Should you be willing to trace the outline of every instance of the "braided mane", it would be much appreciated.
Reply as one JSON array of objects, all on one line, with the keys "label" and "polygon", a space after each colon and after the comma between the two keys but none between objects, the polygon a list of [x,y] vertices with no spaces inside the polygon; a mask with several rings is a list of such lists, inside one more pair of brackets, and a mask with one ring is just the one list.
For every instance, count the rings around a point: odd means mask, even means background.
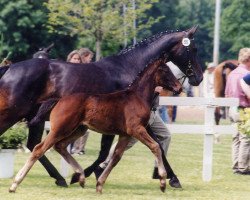
[{"label": "braided mane", "polygon": [[158,33],[152,36],[146,37],[148,38],[143,39],[135,44],[136,45],[132,45],[126,48],[121,50],[118,54],[118,55],[122,55],[138,47],[140,47],[144,45],[148,45],[154,42],[163,36],[166,35],[177,32],[179,32],[179,30],[173,31],[175,30],[169,30],[171,31],[166,30],[168,31]]}]

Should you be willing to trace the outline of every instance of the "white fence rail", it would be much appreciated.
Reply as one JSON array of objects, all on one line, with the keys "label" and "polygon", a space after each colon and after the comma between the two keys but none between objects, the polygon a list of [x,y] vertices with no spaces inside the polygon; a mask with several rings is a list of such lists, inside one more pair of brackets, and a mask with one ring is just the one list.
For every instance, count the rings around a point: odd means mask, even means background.
[{"label": "white fence rail", "polygon": [[[236,127],[231,125],[214,125],[214,111],[216,106],[231,107],[239,105],[239,100],[236,98],[215,98],[193,97],[160,97],[160,105],[166,105],[189,106],[204,106],[205,108],[204,125],[199,125],[171,124],[167,125],[171,132],[174,133],[188,134],[189,133],[204,134],[203,158],[203,168],[202,175],[203,181],[207,182],[211,180],[212,176],[212,169],[213,147],[213,137],[215,133],[228,134],[232,134],[237,131]],[[50,126],[49,122],[45,122],[45,129],[49,130]],[[65,168],[67,164],[63,162],[61,165],[61,168]],[[67,177],[67,172],[66,174],[62,174]],[[60,171],[66,171],[65,170]]]},{"label": "white fence rail", "polygon": [[202,179],[207,182],[211,180],[212,176],[212,169],[213,147],[213,137],[215,133],[232,134],[236,132],[236,127],[229,125],[214,125],[214,112],[216,106],[233,107],[239,105],[239,100],[236,98],[214,98],[192,97],[160,97],[160,105],[166,105],[189,106],[204,106],[205,108],[204,125],[188,125],[178,124],[168,125],[168,127],[172,133],[193,133],[204,134],[203,158],[203,162]]}]

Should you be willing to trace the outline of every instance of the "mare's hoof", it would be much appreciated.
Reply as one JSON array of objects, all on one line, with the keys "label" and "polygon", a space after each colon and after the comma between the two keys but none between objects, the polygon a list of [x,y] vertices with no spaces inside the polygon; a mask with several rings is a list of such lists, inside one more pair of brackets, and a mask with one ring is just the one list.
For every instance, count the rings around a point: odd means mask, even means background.
[{"label": "mare's hoof", "polygon": [[68,187],[67,183],[66,183],[65,179],[59,179],[61,180],[56,180],[55,183],[57,186],[64,187]]},{"label": "mare's hoof", "polygon": [[98,179],[101,175],[104,170],[104,169],[99,166],[94,170],[95,177],[96,175],[96,180],[98,180]]},{"label": "mare's hoof", "polygon": [[174,188],[182,188],[181,184],[179,180],[175,175],[174,177],[172,177],[169,181],[169,185]]},{"label": "mare's hoof", "polygon": [[158,174],[158,169],[159,168],[155,167],[153,172],[152,179],[160,179],[159,172]]},{"label": "mare's hoof", "polygon": [[79,182],[79,181],[81,174],[82,173],[75,173],[73,174],[72,175],[72,176],[70,184],[73,184]]}]

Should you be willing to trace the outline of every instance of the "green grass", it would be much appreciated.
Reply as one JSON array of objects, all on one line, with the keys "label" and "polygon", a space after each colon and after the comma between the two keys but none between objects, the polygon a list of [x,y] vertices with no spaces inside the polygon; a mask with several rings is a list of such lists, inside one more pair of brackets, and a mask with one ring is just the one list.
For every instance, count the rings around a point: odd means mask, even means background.
[{"label": "green grass", "polygon": [[[159,181],[151,179],[153,167],[154,159],[149,150],[138,142],[134,147],[125,153],[123,158],[110,175],[104,186],[102,195],[96,194],[95,189],[96,182],[94,176],[87,178],[84,190],[77,184],[71,185],[67,188],[62,188],[55,186],[53,178],[52,180],[42,167],[40,163],[36,163],[14,194],[9,194],[8,189],[12,181],[11,179],[0,179],[0,200],[79,200],[89,199],[112,200],[122,200],[141,199],[145,200],[170,199],[174,199],[193,200],[198,199],[217,200],[245,200],[250,199],[250,176],[233,175],[231,168],[231,136],[222,136],[221,140],[221,144],[214,145],[213,174],[212,182],[202,182],[202,175],[203,135],[183,135],[173,134],[168,158],[174,170],[182,183],[183,189],[174,189],[167,185],[166,193],[162,193],[159,188]],[[86,155],[79,156],[75,156],[82,166],[86,167],[95,160],[99,151],[100,141],[100,134],[90,134],[87,145]],[[24,153],[16,153],[15,174],[21,168],[29,155]],[[46,154],[57,167],[59,169],[60,158],[55,151],[51,151]],[[66,182],[70,182],[70,177],[68,177]]]}]

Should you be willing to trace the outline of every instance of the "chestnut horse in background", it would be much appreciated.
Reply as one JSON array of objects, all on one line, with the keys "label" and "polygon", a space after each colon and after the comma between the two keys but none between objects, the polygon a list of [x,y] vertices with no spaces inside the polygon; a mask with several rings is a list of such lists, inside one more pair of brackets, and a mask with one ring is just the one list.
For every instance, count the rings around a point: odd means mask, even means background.
[{"label": "chestnut horse in background", "polygon": [[[195,46],[194,35],[197,29],[197,25],[185,31],[173,32],[175,31],[167,31],[152,36],[127,49],[123,50],[118,54],[104,58],[96,62],[85,64],[75,64],[56,60],[40,59],[36,58],[16,63],[11,65],[5,69],[0,69],[1,78],[0,79],[0,135],[17,122],[24,118],[29,122],[36,116],[37,112],[45,100],[53,98],[61,98],[76,93],[102,94],[109,93],[124,89],[129,86],[138,75],[150,62],[162,57],[166,61],[171,61],[176,64],[187,77],[191,85],[199,85],[203,78],[203,76],[197,54],[197,50]],[[29,126],[29,134],[27,143],[27,147],[32,151],[35,145],[41,142],[46,117],[37,124]],[[50,176],[56,179],[56,184],[62,186],[67,186],[65,179],[60,175],[56,169],[44,155],[39,160],[48,172]],[[105,160],[112,143],[113,136],[107,136],[109,144],[104,146],[104,152],[97,160],[96,165]],[[176,176],[168,164],[166,168],[169,178]],[[189,44],[183,44],[183,40],[189,41]]]},{"label": "chestnut horse in background", "polygon": [[[214,71],[214,91],[215,97],[225,97],[225,90],[227,78],[231,71],[235,69],[238,65],[238,61],[236,60],[228,60],[224,61],[217,66]],[[216,107],[215,112],[215,119],[216,125],[219,125],[220,120],[222,115],[221,113],[221,109],[220,107]]]},{"label": "chestnut horse in background", "polygon": [[78,126],[82,124],[94,131],[109,135],[116,134],[120,136],[116,147],[115,152],[103,174],[98,179],[96,189],[98,193],[102,193],[103,186],[108,176],[112,169],[119,161],[131,137],[136,138],[149,148],[155,156],[158,166],[158,171],[160,178],[160,189],[165,192],[166,184],[166,172],[163,162],[164,154],[161,150],[160,145],[148,134],[146,129],[150,115],[151,107],[154,97],[154,93],[155,87],[159,85],[174,92],[181,93],[181,85],[166,65],[163,60],[158,60],[153,63],[149,64],[133,83],[125,90],[107,94],[91,95],[84,93],[75,94],[61,98],[51,112],[50,117],[51,129],[44,141],[35,146],[30,157],[22,169],[18,173],[14,179],[9,191],[14,192],[33,165],[47,150],[55,145],[55,148],[73,168],[77,172],[81,174],[79,178],[80,185],[84,187],[85,179],[84,170],[68,152],[66,148],[73,138],[80,137],[74,131]]}]

